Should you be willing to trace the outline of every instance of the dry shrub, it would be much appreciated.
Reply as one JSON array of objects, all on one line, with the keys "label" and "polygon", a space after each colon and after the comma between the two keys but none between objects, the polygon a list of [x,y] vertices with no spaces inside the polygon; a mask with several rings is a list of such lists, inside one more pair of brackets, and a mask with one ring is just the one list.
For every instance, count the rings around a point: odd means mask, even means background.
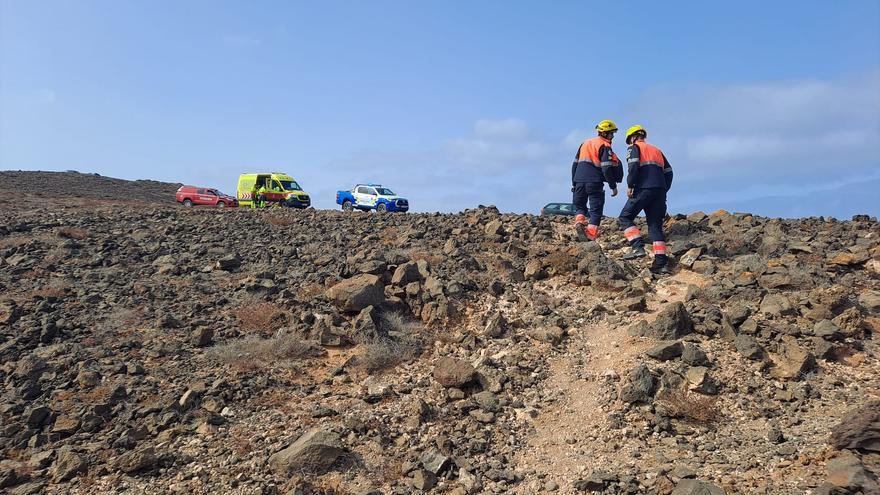
[{"label": "dry shrub", "polygon": [[30,478],[33,474],[37,468],[33,464],[29,463],[22,463],[15,469],[18,476],[24,478]]},{"label": "dry shrub", "polygon": [[305,284],[299,289],[298,294],[300,300],[310,300],[322,295],[325,291],[324,287],[317,283],[311,282]]},{"label": "dry shrub", "polygon": [[88,233],[85,229],[72,227],[63,227],[57,230],[57,236],[68,239],[82,240],[88,237]]},{"label": "dry shrub", "polygon": [[403,362],[411,360],[418,356],[421,351],[420,346],[415,342],[408,340],[400,340],[388,338],[380,338],[368,343],[364,345],[362,353],[358,357],[357,365],[370,374],[378,372],[392,368]]},{"label": "dry shrub", "polygon": [[415,262],[420,260],[424,260],[428,262],[429,266],[436,266],[440,264],[445,260],[444,256],[439,254],[433,253],[423,250],[412,250],[409,254],[410,259]]},{"label": "dry shrub", "polygon": [[235,429],[231,434],[229,441],[230,447],[238,456],[243,456],[253,451],[254,447],[248,435],[241,429]]},{"label": "dry shrub", "polygon": [[383,312],[378,323],[380,330],[387,334],[401,334],[422,340],[429,338],[429,332],[423,324],[419,321],[414,320],[401,313],[395,312]]},{"label": "dry shrub", "polygon": [[39,298],[48,299],[54,298],[55,299],[59,299],[63,298],[66,294],[67,288],[49,286],[34,290],[29,293],[30,296]]},{"label": "dry shrub", "polygon": [[266,223],[273,226],[278,227],[282,227],[292,225],[294,222],[294,220],[288,217],[277,215],[267,215],[265,219]]},{"label": "dry shrub", "polygon": [[415,359],[421,354],[422,350],[431,337],[430,332],[419,322],[411,320],[399,313],[383,313],[380,318],[379,325],[380,331],[384,336],[368,342],[364,344],[362,353],[358,357],[357,363],[360,368],[371,374],[392,368],[401,363]]},{"label": "dry shrub", "polygon": [[701,423],[713,423],[719,419],[721,412],[718,406],[716,397],[706,396],[695,393],[691,393],[683,390],[676,389],[667,391],[657,400],[658,404],[663,410],[667,416],[682,419],[695,421]]},{"label": "dry shrub", "polygon": [[326,477],[315,479],[313,475],[320,474],[320,470],[315,469],[312,467],[305,467],[300,470],[299,474],[291,478],[282,486],[281,490],[285,493],[296,493],[306,495],[348,495],[351,494],[342,487],[340,481],[326,478]]},{"label": "dry shrub", "polygon": [[560,274],[568,273],[573,271],[577,268],[578,262],[578,258],[567,253],[559,251],[550,253],[544,258],[544,262],[552,269],[553,273]]},{"label": "dry shrub", "polygon": [[5,456],[7,459],[19,461],[23,461],[28,459],[27,450],[23,449],[12,448],[6,451]]},{"label": "dry shrub", "polygon": [[392,484],[403,476],[403,461],[396,459],[377,459],[382,463],[371,468],[371,472],[377,481],[381,484]]},{"label": "dry shrub", "polygon": [[234,312],[235,317],[238,319],[240,328],[248,332],[271,334],[288,322],[288,315],[282,308],[275,304],[266,302],[247,305],[237,308]]},{"label": "dry shrub", "polygon": [[266,339],[255,336],[249,336],[220,345],[216,346],[209,351],[209,356],[222,363],[246,369],[256,369],[268,366],[289,363],[303,358],[321,356],[325,352],[317,343],[303,339],[297,336],[286,334],[282,334]]},{"label": "dry shrub", "polygon": [[[290,389],[285,388],[272,388],[253,398],[249,403],[254,407],[261,409],[271,408],[289,416],[293,416],[297,414],[299,402],[291,399]],[[299,425],[306,428],[311,426],[315,423],[315,419],[308,417],[300,418]],[[284,427],[271,427],[265,434],[277,435],[284,431]]]},{"label": "dry shrub", "polygon": [[379,233],[379,241],[381,245],[386,246],[393,246],[397,242],[400,237],[400,233],[398,228],[394,226],[383,228],[383,230]]},{"label": "dry shrub", "polygon": [[106,400],[110,395],[112,388],[110,385],[99,385],[89,391],[81,392],[79,395],[80,400],[85,403],[97,403]]}]

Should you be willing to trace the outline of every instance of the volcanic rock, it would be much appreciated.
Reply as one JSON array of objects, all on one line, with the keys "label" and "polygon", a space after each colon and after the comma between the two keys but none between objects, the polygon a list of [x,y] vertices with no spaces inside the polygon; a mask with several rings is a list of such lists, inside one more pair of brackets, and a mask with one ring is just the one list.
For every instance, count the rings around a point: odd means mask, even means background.
[{"label": "volcanic rock", "polygon": [[680,341],[673,341],[671,342],[664,342],[646,351],[645,354],[660,361],[666,361],[681,356],[684,348]]},{"label": "volcanic rock", "polygon": [[326,296],[345,311],[352,312],[358,312],[369,306],[377,306],[384,301],[385,295],[382,283],[378,276],[369,274],[360,274],[348,279],[341,281],[326,291]]},{"label": "volcanic rock", "polygon": [[435,362],[433,376],[436,381],[441,385],[448,388],[454,387],[459,388],[474,380],[476,371],[470,363],[462,360],[446,357],[441,357]]},{"label": "volcanic rock", "polygon": [[836,449],[849,449],[880,453],[880,400],[875,400],[867,403],[863,406],[849,411],[832,430],[829,441]]},{"label": "volcanic rock", "polygon": [[805,373],[811,370],[816,364],[814,355],[791,341],[780,345],[777,353],[770,355],[774,365],[771,371],[771,375],[778,378],[792,379],[801,377]]},{"label": "volcanic rock", "polygon": [[675,302],[665,307],[657,316],[654,322],[648,325],[646,336],[652,337],[661,340],[675,340],[689,334],[693,331],[693,323],[688,312],[683,303],[679,302]]},{"label": "volcanic rock", "polygon": [[298,438],[293,444],[269,457],[268,463],[276,472],[287,475],[303,470],[319,472],[327,471],[345,451],[340,437],[336,434],[317,427],[308,431]]}]

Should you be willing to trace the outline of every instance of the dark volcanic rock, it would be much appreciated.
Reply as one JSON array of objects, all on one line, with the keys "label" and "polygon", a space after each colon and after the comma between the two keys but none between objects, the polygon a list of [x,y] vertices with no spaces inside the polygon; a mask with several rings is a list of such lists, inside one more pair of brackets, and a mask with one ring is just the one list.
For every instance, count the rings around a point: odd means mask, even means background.
[{"label": "dark volcanic rock", "polygon": [[874,400],[861,407],[849,411],[833,429],[828,441],[837,449],[850,449],[871,452],[880,452],[880,400]]},{"label": "dark volcanic rock", "polygon": [[653,397],[656,387],[656,380],[648,368],[644,364],[639,364],[630,372],[625,383],[622,388],[620,394],[620,400],[630,403],[649,402]]},{"label": "dark volcanic rock", "polygon": [[683,351],[684,347],[680,341],[673,341],[671,342],[664,342],[646,351],[645,354],[655,359],[662,361],[666,361],[681,356]]},{"label": "dark volcanic rock", "polygon": [[66,481],[78,474],[85,473],[88,464],[83,456],[69,450],[62,450],[57,456],[52,468],[52,476],[54,481]]},{"label": "dark volcanic rock", "polygon": [[300,471],[311,471],[322,472],[327,471],[344,452],[344,448],[341,439],[337,434],[318,428],[313,428],[302,435],[291,445],[269,457],[268,463],[276,472],[287,475]]},{"label": "dark volcanic rock", "polygon": [[693,323],[688,312],[683,303],[676,302],[669,305],[660,312],[654,322],[648,325],[648,336],[661,340],[675,340],[689,334],[693,331]]},{"label": "dark volcanic rock", "polygon": [[697,345],[689,343],[684,343],[681,355],[681,360],[685,363],[692,366],[708,366],[710,362],[705,352]]},{"label": "dark volcanic rock", "polygon": [[378,276],[369,274],[360,274],[340,282],[326,291],[326,296],[334,302],[345,311],[352,312],[358,312],[369,306],[378,306],[384,301],[385,297],[382,283]]},{"label": "dark volcanic rock", "polygon": [[764,352],[762,348],[755,338],[741,334],[736,336],[733,342],[736,349],[739,353],[748,359],[754,360],[758,360],[762,359]]},{"label": "dark volcanic rock", "polygon": [[671,495],[726,495],[726,492],[721,488],[711,483],[694,479],[682,479],[676,486]]},{"label": "dark volcanic rock", "polygon": [[837,487],[849,490],[858,491],[865,494],[873,494],[880,493],[880,488],[876,475],[865,468],[858,456],[848,451],[844,451],[828,462],[826,467],[827,471],[828,481],[833,485]]}]

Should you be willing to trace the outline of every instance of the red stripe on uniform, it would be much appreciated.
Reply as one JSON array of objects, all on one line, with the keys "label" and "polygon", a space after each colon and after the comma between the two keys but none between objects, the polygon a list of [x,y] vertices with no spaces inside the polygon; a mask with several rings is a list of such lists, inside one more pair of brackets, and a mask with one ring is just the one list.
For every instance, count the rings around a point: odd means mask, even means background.
[{"label": "red stripe on uniform", "polygon": [[641,232],[640,231],[637,227],[633,226],[628,228],[624,230],[624,234],[627,240],[630,241],[637,238],[641,236]]},{"label": "red stripe on uniform", "polygon": [[666,247],[666,243],[662,241],[655,241],[657,242],[653,242],[653,252],[656,254],[663,254],[665,255],[667,250]]}]

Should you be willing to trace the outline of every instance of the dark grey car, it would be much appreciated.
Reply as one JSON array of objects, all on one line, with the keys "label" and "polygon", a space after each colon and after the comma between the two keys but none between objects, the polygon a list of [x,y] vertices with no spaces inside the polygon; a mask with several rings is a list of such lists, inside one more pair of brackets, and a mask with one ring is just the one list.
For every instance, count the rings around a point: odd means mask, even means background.
[{"label": "dark grey car", "polygon": [[549,203],[541,209],[541,215],[552,215],[575,216],[576,212],[575,206],[571,203]]}]

